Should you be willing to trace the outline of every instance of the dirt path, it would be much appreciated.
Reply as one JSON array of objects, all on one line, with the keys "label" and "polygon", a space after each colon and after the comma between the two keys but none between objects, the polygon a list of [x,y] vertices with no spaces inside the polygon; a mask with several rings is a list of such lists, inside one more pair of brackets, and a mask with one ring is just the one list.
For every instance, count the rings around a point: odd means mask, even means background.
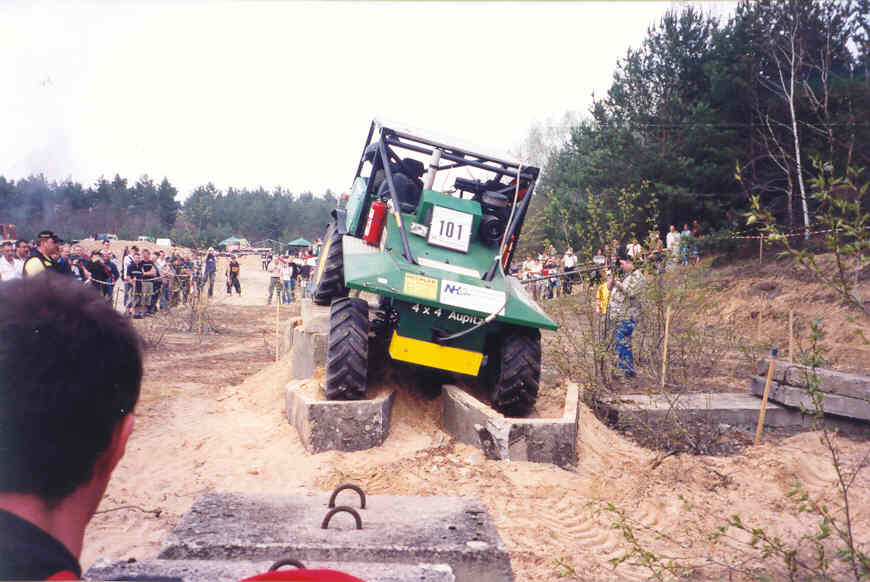
[{"label": "dirt path", "polygon": [[[198,495],[209,490],[302,494],[327,491],[345,480],[361,484],[370,494],[465,495],[482,499],[509,549],[518,580],[557,580],[556,560],[563,559],[577,570],[577,579],[645,579],[650,570],[626,564],[613,571],[608,561],[631,549],[619,531],[613,529],[614,514],[596,504],[605,501],[625,510],[645,548],[658,554],[698,558],[736,556],[731,543],[712,544],[705,536],[734,513],[789,541],[812,531],[813,516],[798,513],[786,494],[799,479],[813,496],[828,498],[836,513],[835,473],[817,433],[807,433],[754,448],[732,457],[661,456],[640,447],[603,425],[584,408],[578,440],[579,464],[571,472],[545,464],[487,461],[477,449],[455,442],[439,427],[440,400],[426,400],[404,386],[409,379],[387,368],[375,383],[399,387],[390,436],[382,447],[362,452],[307,454],[284,416],[284,387],[290,376],[289,357],[274,363],[275,308],[264,306],[268,279],[253,257],[243,262],[241,297],[218,296],[211,308],[227,329],[223,334],[206,336],[198,347],[194,338],[173,333],[161,348],[148,354],[145,380],[134,433],[97,514],[87,530],[82,562],[85,569],[99,556],[118,559],[155,557],[163,539]],[[870,542],[870,468],[863,468],[853,488],[854,531],[865,546]],[[855,465],[867,444],[842,439],[845,463]],[[284,321],[293,313],[285,309],[281,316]]]}]

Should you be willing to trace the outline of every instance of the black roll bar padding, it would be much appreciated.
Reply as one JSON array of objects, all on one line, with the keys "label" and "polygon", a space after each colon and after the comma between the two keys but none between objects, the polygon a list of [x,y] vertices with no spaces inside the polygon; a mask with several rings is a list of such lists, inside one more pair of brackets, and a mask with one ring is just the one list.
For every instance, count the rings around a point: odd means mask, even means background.
[{"label": "black roll bar padding", "polygon": [[363,165],[365,161],[365,153],[371,141],[372,136],[374,132],[375,124],[374,122],[371,122],[370,127],[364,147],[359,161],[358,166],[355,177],[359,177]]},{"label": "black roll bar padding", "polygon": [[[512,168],[506,168],[502,165],[493,166],[481,161],[466,158],[450,152],[442,151],[442,159],[446,159],[457,163],[457,166],[451,167],[459,167],[468,165],[500,175],[505,175],[516,178],[518,173],[516,169]],[[404,142],[388,136],[383,136],[382,140],[389,144],[421,153],[431,155],[432,150],[421,146]],[[525,173],[520,170],[519,175],[520,179],[531,180],[535,180],[537,176],[536,172],[531,172]],[[438,169],[445,169],[446,167],[438,167]],[[490,162],[490,164],[496,164],[496,162]]]},{"label": "black roll bar padding", "polygon": [[[508,244],[519,228],[525,215],[526,210],[531,199],[532,192],[535,184],[534,180],[531,180],[529,185],[528,190],[520,203],[520,208],[516,212],[511,222],[507,227],[503,240]],[[501,253],[495,257],[491,266],[481,280],[491,281],[498,270],[498,264],[502,259]],[[512,258],[516,247],[512,247],[507,263],[504,268],[509,269]]]},{"label": "black roll bar padding", "polygon": [[389,160],[384,142],[387,138],[384,135],[379,142],[379,149],[382,161],[386,179],[388,185],[393,206],[394,216],[399,216],[398,225],[402,242],[403,250],[403,254],[406,260],[415,265],[418,264],[411,251],[407,233],[400,213],[401,209],[393,179],[392,171],[390,168]]},{"label": "black roll bar padding", "polygon": [[[514,238],[517,238],[520,230],[524,224],[525,217],[530,204],[525,204],[520,210],[519,216],[517,218],[517,226],[513,235]],[[513,245],[505,262],[505,268],[509,269],[518,246]],[[523,200],[530,199],[533,193],[536,181],[530,181],[529,183],[527,192]],[[520,187],[522,188],[522,183],[520,183]]]}]

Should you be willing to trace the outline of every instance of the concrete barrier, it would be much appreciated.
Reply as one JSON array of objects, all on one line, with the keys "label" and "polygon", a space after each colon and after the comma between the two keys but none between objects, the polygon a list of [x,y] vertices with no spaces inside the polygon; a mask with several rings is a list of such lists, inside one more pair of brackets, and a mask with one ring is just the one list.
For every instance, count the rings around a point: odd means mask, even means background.
[{"label": "concrete barrier", "polygon": [[310,329],[308,323],[306,322],[294,328],[291,355],[292,378],[297,379],[303,379],[312,377],[316,368],[320,366],[325,366],[327,358],[327,334]]},{"label": "concrete barrier", "polygon": [[[358,509],[363,529],[357,529],[351,515],[340,513],[334,516],[325,530],[321,527],[328,510],[328,495],[284,496],[232,493],[207,493],[196,500],[177,526],[168,536],[158,558],[162,560],[243,560],[258,562],[288,555],[306,564],[310,562],[392,564],[448,564],[457,582],[509,582],[514,580],[508,553],[480,500],[452,497],[409,497],[385,495],[367,496],[365,509]],[[359,508],[360,502],[349,495],[348,507]]]},{"label": "concrete barrier", "polygon": [[[781,384],[799,388],[807,388],[809,379],[813,378],[814,373],[818,391],[860,400],[864,402],[870,402],[870,377],[819,368],[814,369],[804,366],[777,360],[774,364],[773,380]],[[769,359],[762,359],[757,362],[757,375],[766,378],[769,366]]]},{"label": "concrete barrier", "polygon": [[[674,416],[682,420],[701,420],[709,423],[754,428],[758,421],[765,378],[756,376],[751,379],[751,393],[693,393],[677,395],[645,394],[623,395],[606,403],[608,412],[620,427],[629,427],[638,423],[646,425],[660,421],[669,416]],[[803,414],[800,409],[781,404],[769,398],[763,426],[786,428],[813,428],[815,417]],[[829,427],[852,434],[870,434],[870,423],[834,416],[826,416],[825,422]],[[771,394],[779,394],[779,383],[772,383]]]},{"label": "concrete barrier", "polygon": [[330,306],[322,306],[314,304],[310,299],[304,299],[301,304],[301,317],[307,328],[310,332],[327,334],[329,330],[330,310]]},{"label": "concrete barrier", "polygon": [[285,411],[288,422],[295,427],[307,451],[311,453],[317,453],[329,450],[354,451],[363,450],[383,444],[389,433],[392,408],[396,394],[393,390],[369,400],[347,401],[327,401],[318,381],[311,380],[293,380],[286,385]]},{"label": "concrete barrier", "polygon": [[[870,420],[870,400],[849,397],[836,393],[820,391],[822,407],[826,415],[831,414],[866,421]],[[816,409],[812,396],[807,388],[771,381],[769,400],[800,410],[804,409],[812,413]],[[766,376],[753,376],[750,381],[750,391],[756,396],[762,397],[766,380]],[[790,370],[786,372],[785,378],[789,378],[794,373]]]},{"label": "concrete barrier", "polygon": [[301,317],[297,320],[291,322],[292,330],[288,329],[288,333],[292,334],[291,345],[291,356],[292,378],[297,379],[304,379],[312,377],[316,368],[320,366],[325,366],[327,358],[327,339],[329,328],[329,319],[330,307],[314,305],[310,299],[303,299],[300,305]]},{"label": "concrete barrier", "polygon": [[[757,424],[760,408],[760,400],[748,393],[689,393],[685,394],[632,394],[619,396],[608,402],[607,407],[616,415],[618,425],[628,427],[638,422],[643,423],[658,422],[669,416],[674,416],[683,421],[692,420],[701,420],[715,424],[728,424],[734,426],[753,426]],[[774,403],[769,403],[765,415],[765,426],[774,427],[802,426],[800,414]]]},{"label": "concrete barrier", "polygon": [[290,319],[286,325],[283,337],[283,347],[285,353],[292,350],[295,328],[301,325],[302,321],[301,317],[295,317]]},{"label": "concrete barrier", "polygon": [[[257,574],[265,573],[277,559],[267,561],[191,560],[172,560],[114,561],[98,560],[84,575],[84,580],[176,580],[180,582],[236,582]],[[329,569],[338,570],[369,582],[455,582],[455,575],[448,564],[419,564],[415,565],[367,563],[303,562],[307,569]]]},{"label": "concrete barrier", "polygon": [[564,413],[560,418],[539,419],[507,418],[456,386],[448,385],[443,386],[442,405],[442,422],[446,430],[459,441],[479,447],[489,459],[550,463],[563,467],[574,465],[577,460],[576,444],[579,418],[579,393],[576,384],[570,384],[567,389]]}]

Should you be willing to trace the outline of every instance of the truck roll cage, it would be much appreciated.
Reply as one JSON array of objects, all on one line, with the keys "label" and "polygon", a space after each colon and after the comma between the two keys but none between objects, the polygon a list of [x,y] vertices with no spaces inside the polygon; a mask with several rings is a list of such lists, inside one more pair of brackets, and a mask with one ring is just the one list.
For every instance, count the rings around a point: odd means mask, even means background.
[{"label": "truck roll cage", "polygon": [[[496,256],[490,268],[484,276],[484,280],[491,280],[497,271],[500,258],[504,261],[504,266],[509,267],[514,253],[513,241],[521,229],[540,170],[502,157],[485,155],[466,148],[449,145],[445,142],[386,125],[375,119],[371,124],[355,176],[359,178],[366,161],[371,161],[372,167],[366,190],[366,205],[372,199],[383,194],[380,181],[376,184],[375,175],[382,171],[387,193],[393,207],[392,213],[401,234],[402,254],[410,264],[419,264],[411,250],[406,229],[402,217],[402,204],[398,192],[395,174],[397,170],[401,173],[402,159],[393,148],[419,153],[429,157],[429,175],[427,179],[428,187],[438,171],[469,167],[491,173],[497,183],[504,177],[514,180],[511,184],[498,183],[500,187],[488,188],[492,192],[508,196],[511,206],[515,202],[513,198],[517,180],[524,193],[518,207],[511,214],[511,219],[505,228],[503,243],[505,257]],[[458,179],[456,187],[461,187]]]}]

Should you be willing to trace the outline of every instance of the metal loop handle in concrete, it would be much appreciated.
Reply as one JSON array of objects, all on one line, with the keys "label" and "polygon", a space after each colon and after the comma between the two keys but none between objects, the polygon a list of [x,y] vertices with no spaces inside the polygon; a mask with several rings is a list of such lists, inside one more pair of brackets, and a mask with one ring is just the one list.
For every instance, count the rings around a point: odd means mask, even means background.
[{"label": "metal loop handle in concrete", "polygon": [[268,570],[269,572],[277,570],[283,566],[290,565],[294,566],[300,569],[305,569],[305,565],[301,562],[295,559],[291,558],[282,558],[271,565]]},{"label": "metal loop handle in concrete", "polygon": [[339,492],[343,490],[353,490],[359,494],[361,503],[361,509],[366,509],[366,497],[364,491],[358,486],[350,483],[346,483],[337,487],[332,493],[329,501],[328,508],[335,508],[335,500]]},{"label": "metal loop handle in concrete", "polygon": [[321,526],[322,529],[328,529],[328,525],[331,517],[337,513],[344,512],[350,513],[354,518],[356,522],[356,529],[361,530],[362,529],[362,521],[360,515],[354,508],[347,506],[340,506],[330,510],[325,516]]}]

